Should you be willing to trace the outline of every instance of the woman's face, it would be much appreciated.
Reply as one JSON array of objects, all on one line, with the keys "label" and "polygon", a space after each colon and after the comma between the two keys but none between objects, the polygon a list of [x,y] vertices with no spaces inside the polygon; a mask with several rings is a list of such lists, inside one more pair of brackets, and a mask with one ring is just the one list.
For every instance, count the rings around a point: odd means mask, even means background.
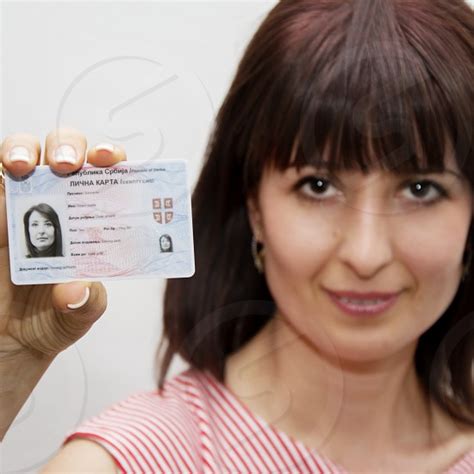
[{"label": "woman's face", "polygon": [[45,250],[53,244],[55,239],[55,229],[53,224],[47,216],[37,211],[33,211],[30,216],[29,221],[29,234],[32,245],[40,251]]},{"label": "woman's face", "polygon": [[164,250],[169,250],[171,245],[169,239],[166,237],[162,236],[160,240],[161,248]]},{"label": "woman's face", "polygon": [[[279,312],[292,327],[318,347],[340,358],[363,361],[390,354],[413,342],[438,319],[450,304],[457,291],[462,273],[462,259],[472,215],[472,193],[468,183],[449,173],[400,177],[378,170],[366,175],[355,171],[337,173],[332,179],[323,171],[308,167],[297,172],[294,167],[282,172],[267,169],[260,184],[257,206],[249,200],[250,217],[256,237],[265,244],[265,275]],[[332,300],[326,290],[360,292],[401,292],[393,307],[374,317],[354,317],[341,310]],[[449,170],[460,172],[452,157],[447,162]],[[445,198],[435,186],[439,186],[449,195]],[[434,184],[422,183],[427,179]],[[421,182],[419,186],[408,182]]]}]

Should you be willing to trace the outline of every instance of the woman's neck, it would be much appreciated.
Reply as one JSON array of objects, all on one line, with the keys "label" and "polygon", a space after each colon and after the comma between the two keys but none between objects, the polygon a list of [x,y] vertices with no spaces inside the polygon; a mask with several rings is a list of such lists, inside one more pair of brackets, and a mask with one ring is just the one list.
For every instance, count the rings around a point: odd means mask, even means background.
[{"label": "woman's neck", "polygon": [[334,459],[357,459],[361,456],[385,456],[387,452],[408,456],[416,452],[429,451],[447,441],[454,433],[455,427],[443,413],[426,395],[415,371],[414,362],[415,344],[387,360],[363,364],[355,364],[326,357],[279,318],[275,317],[243,348],[228,358],[225,374],[225,383],[252,411],[277,428]]}]

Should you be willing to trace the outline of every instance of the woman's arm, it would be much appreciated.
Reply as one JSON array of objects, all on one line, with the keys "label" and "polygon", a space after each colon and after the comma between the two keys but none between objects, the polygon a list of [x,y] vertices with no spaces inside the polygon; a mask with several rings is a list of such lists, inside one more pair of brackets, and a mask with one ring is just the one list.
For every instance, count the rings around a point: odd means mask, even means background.
[{"label": "woman's arm", "polygon": [[53,358],[44,357],[34,361],[30,360],[28,355],[22,355],[14,359],[2,360],[0,351],[0,441],[2,441],[7,431],[18,413],[44,373],[52,362]]},{"label": "woman's arm", "polygon": [[120,470],[109,453],[97,443],[88,440],[76,439],[65,445],[49,463],[42,468],[39,474],[66,473],[105,473],[118,474]]},{"label": "woman's arm", "polygon": [[[71,282],[53,285],[14,285],[11,280],[9,262],[9,244],[4,180],[0,174],[0,441],[2,440],[17,414],[51,363],[57,355],[85,335],[106,309],[107,299],[105,287],[99,282]],[[96,149],[87,151],[87,141],[84,135],[75,129],[62,128],[53,131],[47,136],[45,146],[45,160],[57,174],[68,174],[81,168],[87,156],[87,161],[96,166],[110,166],[126,159],[125,151],[116,146],[112,152],[100,155]],[[33,171],[40,162],[41,145],[38,138],[28,134],[18,133],[6,137],[0,148],[0,162],[2,169],[17,177],[24,176]],[[61,154],[54,153],[66,144],[75,148],[77,157],[75,164],[61,161]]]}]

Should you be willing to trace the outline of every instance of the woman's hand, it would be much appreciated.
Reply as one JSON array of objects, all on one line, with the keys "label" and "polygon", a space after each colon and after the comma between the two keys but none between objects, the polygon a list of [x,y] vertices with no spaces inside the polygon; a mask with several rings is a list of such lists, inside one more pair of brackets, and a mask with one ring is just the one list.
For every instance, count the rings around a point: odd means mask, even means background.
[{"label": "woman's hand", "polygon": [[[74,282],[52,285],[15,286],[10,280],[8,232],[7,228],[4,187],[2,182],[0,186],[0,377],[2,384],[0,391],[0,440],[17,413],[47,367],[57,354],[82,337],[106,309],[107,300],[104,286],[98,282]],[[80,169],[86,160],[87,139],[78,130],[62,128],[51,132],[47,137],[45,145],[45,162],[57,173],[66,174]],[[36,165],[40,164],[41,148],[37,137],[25,134],[15,134],[5,138],[0,149],[0,157],[4,170],[16,176],[22,176],[32,171]],[[109,166],[126,159],[125,152],[115,145],[111,151],[103,147],[92,148],[87,154],[87,162],[96,166]],[[10,407],[19,405],[16,411]]]}]

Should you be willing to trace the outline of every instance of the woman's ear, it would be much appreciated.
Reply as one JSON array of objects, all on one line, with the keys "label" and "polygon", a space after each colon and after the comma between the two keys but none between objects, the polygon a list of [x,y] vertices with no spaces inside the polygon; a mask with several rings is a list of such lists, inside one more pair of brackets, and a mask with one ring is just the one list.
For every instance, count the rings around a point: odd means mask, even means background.
[{"label": "woman's ear", "polygon": [[261,212],[260,211],[256,197],[248,197],[247,200],[247,207],[250,225],[253,233],[257,241],[262,241],[263,237],[263,229]]}]

